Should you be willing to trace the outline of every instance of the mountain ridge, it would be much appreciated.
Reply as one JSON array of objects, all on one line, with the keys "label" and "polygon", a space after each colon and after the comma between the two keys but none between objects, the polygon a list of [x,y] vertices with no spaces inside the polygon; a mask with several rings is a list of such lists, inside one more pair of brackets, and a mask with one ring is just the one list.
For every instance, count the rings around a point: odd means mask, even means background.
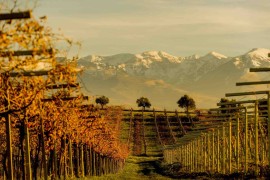
[{"label": "mountain ridge", "polygon": [[[233,57],[226,56],[217,52],[212,51],[203,56],[194,55],[187,57],[180,57],[174,56],[162,51],[147,51],[137,54],[126,53],[109,56],[90,55],[79,59],[78,64],[84,67],[83,81],[89,82],[89,89],[96,89],[90,93],[99,94],[99,92],[114,98],[113,92],[118,94],[118,99],[121,99],[121,93],[126,96],[120,101],[112,101],[118,104],[126,104],[124,103],[132,104],[131,100],[125,100],[128,96],[129,92],[135,96],[144,96],[148,95],[150,99],[159,99],[157,96],[169,95],[175,101],[184,93],[192,94],[200,99],[207,97],[206,99],[217,99],[225,93],[231,90],[238,90],[235,86],[235,82],[241,80],[252,80],[253,75],[248,72],[248,68],[255,67],[270,67],[270,58],[268,57],[269,49],[261,48],[255,48],[241,55]],[[160,107],[165,104],[170,107],[175,107],[175,104],[169,106],[169,98],[167,103],[162,99],[163,103],[155,103]],[[104,85],[105,90],[94,87],[96,83]],[[200,107],[206,107],[205,102],[201,101]],[[262,79],[264,75],[258,75],[255,79]],[[112,79],[114,83],[109,83],[108,79]],[[154,92],[152,94],[146,91]],[[106,85],[107,82],[111,85]]]}]

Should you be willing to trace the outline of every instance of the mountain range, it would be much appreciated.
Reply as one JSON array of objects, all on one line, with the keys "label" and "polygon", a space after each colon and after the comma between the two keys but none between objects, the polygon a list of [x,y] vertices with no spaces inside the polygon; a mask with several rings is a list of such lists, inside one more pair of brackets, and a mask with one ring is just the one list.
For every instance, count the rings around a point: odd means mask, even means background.
[{"label": "mountain range", "polygon": [[80,77],[83,87],[83,91],[94,98],[101,95],[109,97],[111,104],[119,105],[123,105],[128,108],[131,107],[136,107],[136,99],[142,96],[147,97],[155,108],[162,109],[164,108],[173,109],[177,108],[177,100],[185,94],[190,95],[195,101],[198,108],[206,108],[213,107],[226,92],[237,92],[245,90],[254,90],[260,88],[268,89],[267,85],[243,87],[236,87],[235,83],[241,81],[247,81],[264,80],[268,78],[268,73],[253,73],[249,72],[249,68],[254,67],[270,67],[269,49],[259,48],[255,48],[242,55],[234,57],[229,57],[216,52],[211,52],[203,56],[195,55],[187,57],[180,57],[174,56],[162,51],[148,51],[138,54],[134,54],[124,53],[111,56],[89,55],[78,60],[78,65],[83,68],[83,72]]}]

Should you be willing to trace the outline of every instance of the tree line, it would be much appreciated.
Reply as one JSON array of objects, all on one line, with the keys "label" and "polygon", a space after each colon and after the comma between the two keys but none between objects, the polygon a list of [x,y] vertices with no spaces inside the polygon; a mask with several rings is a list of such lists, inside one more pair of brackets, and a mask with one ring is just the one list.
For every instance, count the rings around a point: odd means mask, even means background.
[{"label": "tree line", "polygon": [[[196,104],[193,98],[186,94],[185,94],[176,102],[180,108],[183,108],[188,114],[189,110],[191,110],[196,108]],[[151,104],[150,100],[146,97],[141,97],[136,100],[136,102],[137,106],[143,108],[141,109],[145,110],[145,108],[150,108],[152,104]],[[109,98],[103,95],[103,96],[96,98],[95,101],[98,105],[99,103],[102,109],[103,109],[105,105],[107,105],[109,102]]]}]

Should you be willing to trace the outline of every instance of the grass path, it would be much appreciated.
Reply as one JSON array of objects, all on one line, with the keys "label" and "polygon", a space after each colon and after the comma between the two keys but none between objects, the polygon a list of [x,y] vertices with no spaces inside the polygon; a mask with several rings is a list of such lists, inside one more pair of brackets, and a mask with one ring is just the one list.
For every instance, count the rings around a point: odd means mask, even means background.
[{"label": "grass path", "polygon": [[[161,175],[159,168],[159,164],[162,158],[162,147],[159,143],[156,137],[157,137],[153,116],[153,113],[147,112],[145,114],[145,129],[146,133],[147,155],[149,156],[129,156],[126,161],[125,166],[123,170],[116,174],[111,174],[98,177],[98,176],[89,178],[92,179],[107,180],[120,180],[124,179],[143,180],[149,179],[156,180],[167,180],[172,178]],[[122,128],[121,135],[121,139],[125,142],[127,141],[129,134],[129,127],[130,115],[128,111],[124,115],[125,117],[121,124]],[[141,112],[136,112],[137,116],[141,116]],[[132,139],[131,150],[134,143]]]},{"label": "grass path", "polygon": [[158,168],[157,164],[160,159],[160,157],[156,157],[134,156],[130,156],[126,161],[126,165],[122,171],[116,174],[110,174],[105,176],[97,177],[91,177],[91,179],[98,179],[103,180],[101,179],[116,180],[126,179],[141,180],[147,179],[158,180],[166,180],[170,179],[170,178],[163,176],[158,172]]}]

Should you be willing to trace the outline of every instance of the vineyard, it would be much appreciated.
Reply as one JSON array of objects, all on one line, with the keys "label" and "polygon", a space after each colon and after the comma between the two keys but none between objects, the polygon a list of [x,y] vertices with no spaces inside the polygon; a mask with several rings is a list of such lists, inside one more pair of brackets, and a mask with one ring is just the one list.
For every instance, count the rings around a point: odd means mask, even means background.
[{"label": "vineyard", "polygon": [[[136,110],[112,106],[104,109],[89,103],[89,97],[82,94],[78,76],[82,70],[76,66],[77,57],[68,58],[68,51],[62,51],[55,48],[56,42],[61,41],[71,47],[72,43],[69,39],[52,33],[50,28],[45,26],[45,18],[35,19],[30,11],[18,11],[15,6],[11,11],[4,6],[0,6],[1,11],[0,18],[0,133],[0,179],[67,179],[100,176],[123,173],[133,157],[143,161],[140,173],[149,174],[159,169],[163,175],[180,178],[188,174],[196,177],[202,174],[206,176],[227,177],[234,174],[243,178],[248,176],[252,177],[269,176],[270,150],[270,90],[248,92],[226,93],[225,97],[247,97],[247,100],[230,100],[218,103],[216,108],[210,109],[204,112],[191,112],[183,113],[178,111]],[[256,82],[241,82],[235,84],[239,86],[269,84],[269,80]],[[251,68],[250,72],[263,72],[270,71],[270,68]],[[172,174],[165,172],[165,167],[177,167]],[[160,162],[159,166],[156,162]]]},{"label": "vineyard", "polygon": [[[166,170],[164,169],[171,166],[171,172],[164,175],[177,178],[198,178],[202,177],[223,178],[246,178],[265,177],[269,176],[269,165],[268,130],[268,108],[266,99],[256,99],[258,100],[232,101],[217,104],[219,108],[210,109],[206,112],[202,112],[189,118],[184,114],[178,115],[180,112],[156,111],[126,111],[124,120],[126,128],[121,129],[129,145],[133,156],[160,157],[162,162],[166,164],[161,172]],[[268,94],[270,91],[258,91],[256,92],[229,93],[225,96],[231,96],[261,94]]]},{"label": "vineyard", "polygon": [[[16,12],[16,5],[11,11],[7,11],[5,6],[1,4],[0,24],[1,22],[0,39],[0,113],[1,123],[0,174],[0,179],[53,179],[92,176],[98,176],[110,173],[115,173],[123,168],[128,151],[127,146],[119,141],[119,124],[121,117],[121,111],[115,107],[102,114],[94,106],[87,103],[88,97],[83,95],[80,91],[81,87],[77,82],[77,76],[81,69],[77,68],[76,58],[68,60],[66,51],[62,52],[54,48],[55,42],[61,40],[68,44],[73,43],[59,35],[55,35],[44,24],[44,18],[35,19],[30,11]],[[64,61],[56,58],[63,57]]]},{"label": "vineyard", "polygon": [[[203,173],[220,175],[216,177],[228,177],[232,174],[232,177],[253,178],[260,176],[269,177],[269,169],[270,155],[269,142],[270,138],[269,97],[269,90],[262,91],[227,93],[224,95],[227,97],[248,97],[248,100],[242,100],[238,101],[234,100],[221,102],[217,103],[218,108],[209,109],[208,113],[201,115],[201,120],[197,122],[194,130],[200,130],[199,134],[192,134],[182,139],[180,144],[176,147],[165,148],[164,153],[164,159],[168,164],[180,163],[182,167],[180,171],[192,174],[201,174]],[[253,82],[241,82],[235,84],[238,86],[268,84],[270,81],[257,81]],[[250,72],[263,72],[270,71],[270,68],[250,68]],[[256,99],[249,99],[253,96]]]}]

